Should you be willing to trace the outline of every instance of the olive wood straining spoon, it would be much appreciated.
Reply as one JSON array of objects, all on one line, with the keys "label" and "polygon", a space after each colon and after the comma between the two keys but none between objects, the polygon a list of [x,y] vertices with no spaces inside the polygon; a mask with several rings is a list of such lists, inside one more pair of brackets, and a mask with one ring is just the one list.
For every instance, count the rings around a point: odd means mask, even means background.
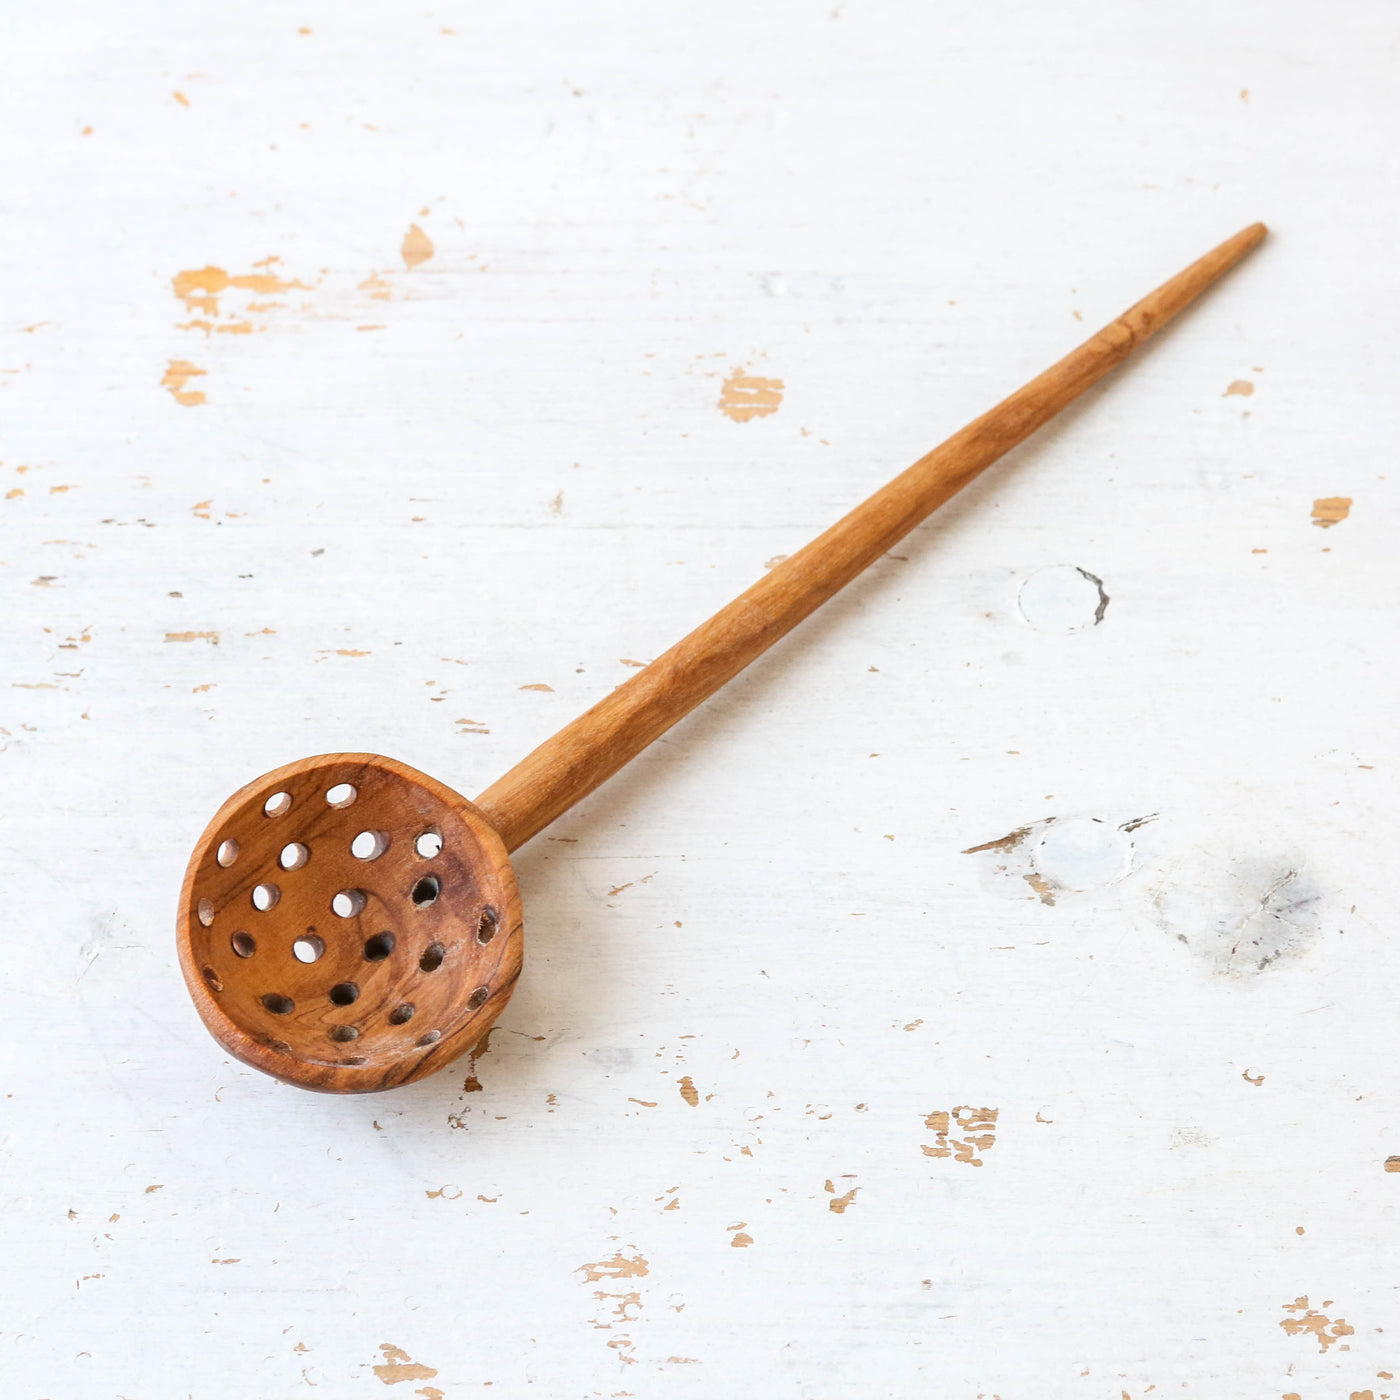
[{"label": "olive wood straining spoon", "polygon": [[374,754],[340,753],[308,758],[274,770],[233,794],[203,833],[189,861],[180,900],[178,942],[182,970],[199,1014],[217,1041],[236,1058],[289,1084],[330,1092],[366,1092],[406,1084],[435,1071],[478,1044],[507,1003],[522,966],[522,908],[508,855],[583,798],[877,559],[944,502],[1116,366],[1264,239],[1265,225],[1254,223],[1188,267],[1029,383],[930,452],[498,779],[473,802],[408,765]]}]

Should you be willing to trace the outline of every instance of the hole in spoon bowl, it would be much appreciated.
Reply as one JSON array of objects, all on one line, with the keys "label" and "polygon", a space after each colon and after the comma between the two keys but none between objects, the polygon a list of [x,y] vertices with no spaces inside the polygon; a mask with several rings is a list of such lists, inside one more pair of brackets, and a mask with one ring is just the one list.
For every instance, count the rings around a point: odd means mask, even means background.
[{"label": "hole in spoon bowl", "polygon": [[244,959],[252,957],[256,951],[256,942],[252,935],[240,929],[231,935],[230,942],[232,949],[237,956]]},{"label": "hole in spoon bowl", "polygon": [[309,848],[304,843],[295,842],[285,845],[279,855],[279,863],[282,869],[289,871],[301,869],[308,863],[310,856]]},{"label": "hole in spoon bowl", "polygon": [[333,786],[326,791],[325,798],[327,803],[331,808],[340,809],[349,807],[355,800],[357,796],[357,789],[349,783],[341,783]]},{"label": "hole in spoon bowl", "polygon": [[435,829],[429,829],[422,832],[416,839],[414,843],[414,848],[417,855],[422,858],[429,859],[435,858],[441,852],[443,845],[443,839],[440,833]]},{"label": "hole in spoon bowl", "polygon": [[240,851],[239,843],[230,837],[219,844],[216,855],[217,863],[224,868],[231,867],[237,859]]},{"label": "hole in spoon bowl", "polygon": [[322,939],[313,933],[309,932],[294,941],[292,947],[293,955],[299,963],[310,964],[316,962],[324,955],[325,945]]},{"label": "hole in spoon bowl", "polygon": [[366,830],[359,833],[351,843],[351,852],[358,860],[369,861],[377,859],[385,853],[389,846],[389,838],[385,833],[375,830]]},{"label": "hole in spoon bowl", "polygon": [[342,1043],[353,1041],[358,1038],[359,1032],[356,1027],[345,1025],[334,1027],[330,1032],[330,1038],[334,1041]]},{"label": "hole in spoon bowl", "polygon": [[261,999],[262,1004],[266,1010],[275,1015],[284,1015],[289,1014],[295,1009],[295,1003],[291,998],[281,994],[273,993],[267,993]]},{"label": "hole in spoon bowl", "polygon": [[364,946],[363,954],[366,961],[375,962],[382,961],[390,955],[396,943],[395,935],[391,932],[386,931],[375,935],[367,940]]},{"label": "hole in spoon bowl", "polygon": [[337,1006],[347,1006],[353,1004],[358,998],[360,993],[357,984],[350,982],[338,983],[331,988],[328,994],[329,1000]]},{"label": "hole in spoon bowl", "polygon": [[422,877],[414,884],[410,893],[410,898],[413,904],[419,907],[425,907],[435,902],[441,892],[441,881],[435,876],[429,875]]},{"label": "hole in spoon bowl", "polygon": [[338,917],[349,918],[357,916],[365,907],[368,898],[363,890],[349,889],[338,892],[331,901],[331,909]]},{"label": "hole in spoon bowl", "polygon": [[425,972],[432,972],[441,967],[445,956],[445,947],[440,943],[432,943],[421,955],[419,962],[420,969]]},{"label": "hole in spoon bowl", "polygon": [[270,882],[264,882],[254,887],[251,898],[255,908],[263,913],[270,910],[278,903],[281,894],[280,889],[277,885]]},{"label": "hole in spoon bowl", "polygon": [[203,897],[198,903],[196,912],[199,923],[206,928],[212,925],[214,918],[214,906],[211,900]]},{"label": "hole in spoon bowl", "polygon": [[292,807],[292,799],[289,793],[281,791],[270,795],[265,802],[263,810],[266,816],[273,817],[284,815]]},{"label": "hole in spoon bowl", "polygon": [[416,1007],[412,1004],[406,1003],[400,1005],[390,1012],[387,1019],[391,1025],[401,1025],[406,1023],[413,1017]]}]

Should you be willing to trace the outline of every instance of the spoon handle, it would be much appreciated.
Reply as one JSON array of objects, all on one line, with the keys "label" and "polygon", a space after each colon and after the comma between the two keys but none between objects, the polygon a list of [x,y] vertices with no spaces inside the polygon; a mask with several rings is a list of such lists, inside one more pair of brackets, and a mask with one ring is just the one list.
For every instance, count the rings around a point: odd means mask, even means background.
[{"label": "spoon handle", "polygon": [[1262,241],[1266,226],[1256,222],[1213,249],[1123,313],[1076,349],[912,465],[614,691],[538,747],[475,800],[511,852],[592,791],[822,604],[980,473],[1097,382]]}]

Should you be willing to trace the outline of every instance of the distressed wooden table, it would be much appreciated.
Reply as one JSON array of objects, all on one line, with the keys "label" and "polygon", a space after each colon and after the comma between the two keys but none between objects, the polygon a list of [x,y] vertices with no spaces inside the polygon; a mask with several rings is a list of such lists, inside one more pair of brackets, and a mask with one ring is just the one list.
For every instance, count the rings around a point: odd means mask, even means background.
[{"label": "distressed wooden table", "polygon": [[[554,1397],[1400,1397],[1397,894],[1386,854],[1396,826],[1396,374],[1395,9],[1385,4],[769,5],[250,3],[74,3],[14,8],[0,67],[7,144],[0,372],[0,798],[5,840],[2,1389],[16,1400]],[[190,845],[228,792],[276,763],[338,748],[386,751],[472,794],[864,494],[1217,240],[1260,217],[1274,238],[1135,362],[1006,461],[516,860],[526,905],[527,971],[490,1044],[441,1075],[388,1095],[331,1099],[281,1086],[226,1058],[199,1025],[175,967],[173,905]]]}]

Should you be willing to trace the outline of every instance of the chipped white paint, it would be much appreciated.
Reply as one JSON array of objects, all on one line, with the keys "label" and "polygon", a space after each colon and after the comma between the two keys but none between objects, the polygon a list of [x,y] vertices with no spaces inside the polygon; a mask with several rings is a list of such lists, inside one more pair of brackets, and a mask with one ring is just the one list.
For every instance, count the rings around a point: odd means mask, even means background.
[{"label": "chipped white paint", "polygon": [[[0,886],[4,891],[0,1389],[20,1400],[292,1397],[895,1397],[1400,1396],[1393,1268],[1400,1232],[1394,550],[1397,492],[1394,10],[1383,3],[1102,6],[620,4],[200,6],[11,6],[0,70],[9,151],[0,332]],[[1260,217],[1274,238],[1140,360],[1005,463],[591,800],[519,854],[529,966],[489,1049],[408,1091],[346,1102],[285,1089],[223,1058],[195,1019],[174,964],[172,909],[188,848],[228,792],[276,763],[340,747],[382,749],[473,793],[877,484],[1208,245]]]}]

